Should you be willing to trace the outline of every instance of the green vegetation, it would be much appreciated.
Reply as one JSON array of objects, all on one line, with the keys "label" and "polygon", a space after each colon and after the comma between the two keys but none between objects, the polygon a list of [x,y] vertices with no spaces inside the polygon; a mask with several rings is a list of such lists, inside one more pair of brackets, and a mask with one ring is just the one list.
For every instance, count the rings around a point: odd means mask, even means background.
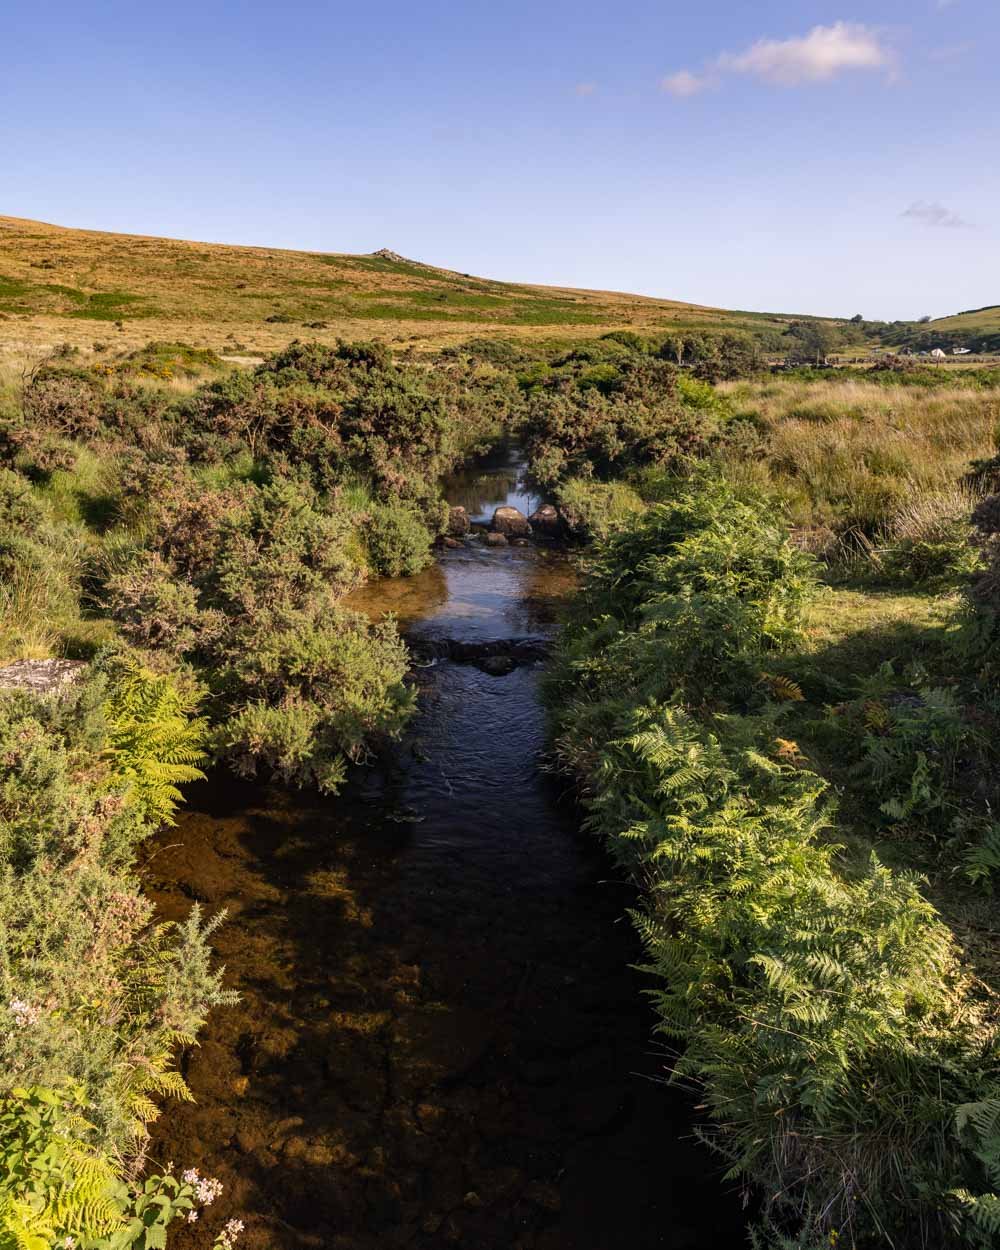
[{"label": "green vegetation", "polygon": [[694,461],[628,439],[629,458],[607,456],[606,441],[589,440],[560,464],[541,446],[542,467],[554,466],[567,506],[603,514],[582,589],[547,679],[557,755],[581,789],[589,822],[641,891],[634,919],[644,943],[661,1033],[678,1046],[675,1077],[700,1085],[710,1121],[699,1131],[738,1177],[757,1183],[764,1198],[756,1246],[993,1245],[1000,1228],[997,912],[993,893],[1000,856],[997,826],[997,570],[1000,527],[993,449],[999,409],[989,378],[930,388],[899,374],[869,379],[796,376],[726,383],[706,403],[715,420]]},{"label": "green vegetation", "polygon": [[[997,1076],[997,947],[1000,535],[997,375],[978,370],[951,376],[916,368],[762,374],[761,355],[790,325],[758,317],[756,330],[629,326],[586,341],[468,337],[434,356],[397,355],[375,342],[292,343],[249,370],[169,338],[87,355],[65,347],[0,386],[0,660],[61,656],[90,660],[82,683],[50,697],[0,694],[0,735],[7,771],[0,789],[0,1155],[0,1246],[163,1247],[170,1222],[210,1202],[214,1183],[192,1172],[139,1178],[155,1098],[187,1095],[173,1057],[225,995],[210,960],[211,919],[159,926],[136,884],[135,853],[209,763],[335,794],[352,763],[401,731],[414,707],[406,648],[391,622],[373,625],[344,601],[371,574],[410,575],[424,568],[448,520],[438,481],[450,468],[502,438],[518,438],[584,552],[585,582],[548,677],[558,759],[579,785],[590,824],[641,893],[635,910],[663,1035],[679,1048],[676,1075],[703,1088],[704,1137],[764,1199],[756,1240],[762,1246],[992,1245],[1000,1228],[1000,1088]],[[451,276],[387,258],[370,258],[382,301],[390,277],[444,284],[391,301],[474,309],[501,298],[514,306],[514,288],[450,291]],[[830,326],[801,319],[790,328],[805,357],[822,352]],[[323,266],[354,273],[355,258],[310,258]],[[529,291],[531,316],[549,315],[545,302]],[[550,302],[589,312],[571,293]]]},{"label": "green vegetation", "polygon": [[[135,881],[135,851],[143,839],[172,819],[182,791],[208,761],[333,793],[343,783],[348,763],[401,730],[413,709],[406,648],[391,622],[373,625],[342,601],[369,573],[413,573],[426,565],[447,517],[437,480],[453,463],[500,435],[521,397],[514,378],[452,360],[434,373],[398,364],[379,344],[293,345],[249,373],[226,372],[215,354],[161,341],[84,368],[72,349],[58,351],[0,396],[0,660],[69,656],[90,660],[83,684],[45,697],[16,691],[0,692],[0,748],[7,768],[0,790],[0,1123],[0,1246],[118,1250],[163,1247],[170,1222],[211,1202],[217,1183],[196,1174],[141,1176],[149,1124],[164,1096],[189,1096],[173,1059],[178,1046],[193,1044],[208,1008],[230,1001],[208,959],[211,930],[196,906],[182,925],[157,924]],[[223,1228],[215,1245],[229,1250],[238,1230]]]},{"label": "green vegetation", "polygon": [[48,1250],[52,1245],[138,1247],[162,1245],[165,1223],[193,1205],[193,1188],[167,1175],[139,1184],[129,1180],[143,1155],[155,1097],[189,1095],[172,1059],[178,1043],[193,1041],[208,1009],[231,1000],[209,962],[208,939],[217,920],[204,924],[197,907],[182,926],[153,922],[151,904],[138,892],[133,867],[136,848],[176,807],[177,785],[198,776],[197,766],[204,758],[204,726],[192,717],[199,696],[189,682],[150,671],[132,654],[115,648],[99,655],[81,687],[45,698],[6,691],[0,701],[0,733],[6,772],[0,792],[0,1011],[3,1060],[0,1091],[0,1244]]}]

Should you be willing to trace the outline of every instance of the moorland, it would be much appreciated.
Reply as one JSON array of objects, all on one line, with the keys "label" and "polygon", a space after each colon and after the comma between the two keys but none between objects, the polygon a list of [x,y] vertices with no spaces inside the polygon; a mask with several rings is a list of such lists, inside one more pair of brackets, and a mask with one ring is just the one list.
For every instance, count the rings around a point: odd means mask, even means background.
[{"label": "moorland", "polygon": [[[0,796],[1,1239],[14,1246],[157,1247],[216,1197],[209,1176],[144,1168],[150,1124],[188,1094],[177,1057],[236,990],[212,959],[213,924],[194,906],[183,924],[159,922],[144,892],[137,856],[209,766],[336,797],[349,776],[399,736],[418,704],[407,646],[392,620],[372,622],[345,602],[364,580],[418,574],[452,531],[442,476],[502,442],[522,447],[533,480],[553,502],[582,578],[542,684],[552,722],[548,765],[574,786],[584,823],[632,886],[651,999],[674,1079],[696,1089],[707,1164],[754,1195],[756,1246],[992,1246],[1000,1232],[1000,1081],[997,1066],[997,782],[1000,373],[988,368],[938,368],[894,355],[869,368],[813,368],[808,358],[902,333],[847,321],[731,314],[639,298],[501,285],[385,257],[328,257],[94,235],[2,219],[0,285],[5,365],[0,381],[0,661],[74,661],[77,681],[49,696],[13,689],[0,702],[5,775]],[[766,363],[772,351],[804,358],[776,373]],[[243,1229],[226,1224],[214,1244],[229,1248]]]}]

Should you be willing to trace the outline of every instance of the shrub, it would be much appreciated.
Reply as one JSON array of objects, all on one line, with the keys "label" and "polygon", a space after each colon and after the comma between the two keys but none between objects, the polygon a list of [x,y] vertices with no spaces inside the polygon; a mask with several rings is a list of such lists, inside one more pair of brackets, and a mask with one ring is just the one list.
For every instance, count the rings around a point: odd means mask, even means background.
[{"label": "shrub", "polygon": [[144,648],[161,649],[176,657],[195,654],[222,632],[223,624],[218,614],[200,608],[197,590],[191,583],[176,576],[174,568],[156,552],[138,552],[124,569],[107,574],[100,597],[102,604],[118,624],[124,638],[133,645]]},{"label": "shrub", "polygon": [[253,775],[261,768],[288,784],[313,785],[327,792],[336,792],[345,777],[345,762],[361,758],[370,739],[398,734],[413,710],[414,699],[403,683],[408,666],[407,651],[391,623],[371,627],[363,617],[320,601],[310,608],[295,610],[281,608],[261,613],[233,634],[234,648],[218,672],[218,681],[235,713],[221,725],[217,735],[217,751],[242,775]]},{"label": "shrub", "polygon": [[411,506],[397,502],[374,505],[365,521],[364,536],[371,569],[380,575],[394,577],[416,574],[430,562],[432,539],[443,529],[440,515],[432,517],[433,531],[429,528],[424,515]]},{"label": "shrub", "polygon": [[[698,476],[670,503],[660,504],[597,546],[576,615],[560,643],[547,684],[559,755],[586,795],[589,828],[598,833],[643,892],[634,918],[646,949],[660,1031],[683,1047],[674,1072],[701,1085],[712,1124],[702,1135],[742,1174],[764,1185],[764,1214],[802,1222],[801,1246],[866,1243],[887,1229],[900,1244],[988,1245],[997,1204],[993,1101],[999,1097],[991,1007],[962,968],[957,944],[912,880],[874,860],[846,871],[827,832],[835,814],[827,783],[807,769],[796,745],[775,736],[787,705],[771,697],[795,688],[765,675],[770,653],[793,648],[812,582],[811,563],[792,548],[766,502]],[[912,765],[915,738],[950,750],[953,706],[926,693],[927,717],[898,713],[906,734],[886,774],[889,800]]]},{"label": "shrub", "polygon": [[183,925],[151,924],[152,905],[137,892],[131,868],[135,844],[155,828],[152,822],[176,801],[170,785],[188,774],[186,762],[178,773],[177,751],[196,759],[198,731],[178,722],[189,703],[165,678],[156,678],[125,659],[109,660],[104,670],[79,689],[44,703],[15,692],[0,699],[0,748],[6,769],[0,792],[0,922],[0,1095],[22,1086],[61,1087],[67,1080],[80,1087],[89,1106],[90,1142],[96,1149],[129,1159],[143,1151],[146,1123],[158,1113],[150,1095],[185,1095],[184,1083],[171,1065],[174,1045],[195,1035],[209,1006],[229,1000],[209,966],[208,933],[196,909]]},{"label": "shrub", "polygon": [[606,537],[626,524],[645,508],[641,497],[627,484],[620,482],[603,483],[584,478],[571,478],[561,484],[556,493],[559,509],[574,536],[585,541]]}]

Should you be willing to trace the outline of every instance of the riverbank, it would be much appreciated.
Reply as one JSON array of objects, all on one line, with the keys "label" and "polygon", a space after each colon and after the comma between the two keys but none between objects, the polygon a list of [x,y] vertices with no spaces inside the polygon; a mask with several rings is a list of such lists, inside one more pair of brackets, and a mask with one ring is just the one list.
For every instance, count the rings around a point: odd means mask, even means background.
[{"label": "riverbank", "polygon": [[[147,863],[147,889],[164,916],[184,914],[194,898],[231,913],[216,942],[230,983],[244,995],[238,1008],[217,1013],[182,1064],[197,1102],[171,1106],[155,1129],[154,1156],[195,1164],[227,1185],[217,1212],[245,1220],[245,1245],[273,1250],[313,1245],[348,1250],[455,1244],[487,1250],[590,1250],[716,1247],[741,1241],[742,1217],[720,1184],[717,1164],[691,1137],[692,1112],[684,1094],[663,1088],[667,1058],[649,1039],[653,1020],[642,996],[646,978],[629,970],[640,949],[622,917],[630,899],[595,845],[578,832],[576,812],[541,769],[547,730],[537,691],[542,667],[529,659],[501,678],[473,664],[441,659],[418,672],[418,713],[401,741],[374,767],[357,773],[335,801],[213,779],[175,829],[162,834]],[[558,605],[573,584],[572,566],[558,553],[537,548],[460,549],[415,578],[372,583],[360,594],[370,612],[392,607],[413,640],[552,638]],[[517,466],[500,465],[479,501],[485,511],[517,493]],[[195,1230],[176,1230],[178,1250],[200,1246]]]}]

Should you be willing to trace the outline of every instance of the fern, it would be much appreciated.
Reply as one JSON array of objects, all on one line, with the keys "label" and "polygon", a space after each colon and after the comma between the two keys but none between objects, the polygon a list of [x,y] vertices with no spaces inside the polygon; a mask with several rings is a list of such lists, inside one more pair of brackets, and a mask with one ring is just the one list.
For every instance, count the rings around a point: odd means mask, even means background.
[{"label": "fern", "polygon": [[965,854],[965,871],[971,882],[978,884],[989,883],[994,873],[1000,870],[1000,825],[994,824],[986,832],[978,844],[968,849]]},{"label": "fern", "polygon": [[204,778],[198,765],[205,760],[206,723],[192,717],[198,700],[181,689],[176,680],[141,667],[133,658],[119,654],[105,664],[111,680],[104,708],[109,728],[106,752],[115,775],[123,779],[144,821],[153,827],[174,821],[174,813],[183,796],[178,786]]}]

